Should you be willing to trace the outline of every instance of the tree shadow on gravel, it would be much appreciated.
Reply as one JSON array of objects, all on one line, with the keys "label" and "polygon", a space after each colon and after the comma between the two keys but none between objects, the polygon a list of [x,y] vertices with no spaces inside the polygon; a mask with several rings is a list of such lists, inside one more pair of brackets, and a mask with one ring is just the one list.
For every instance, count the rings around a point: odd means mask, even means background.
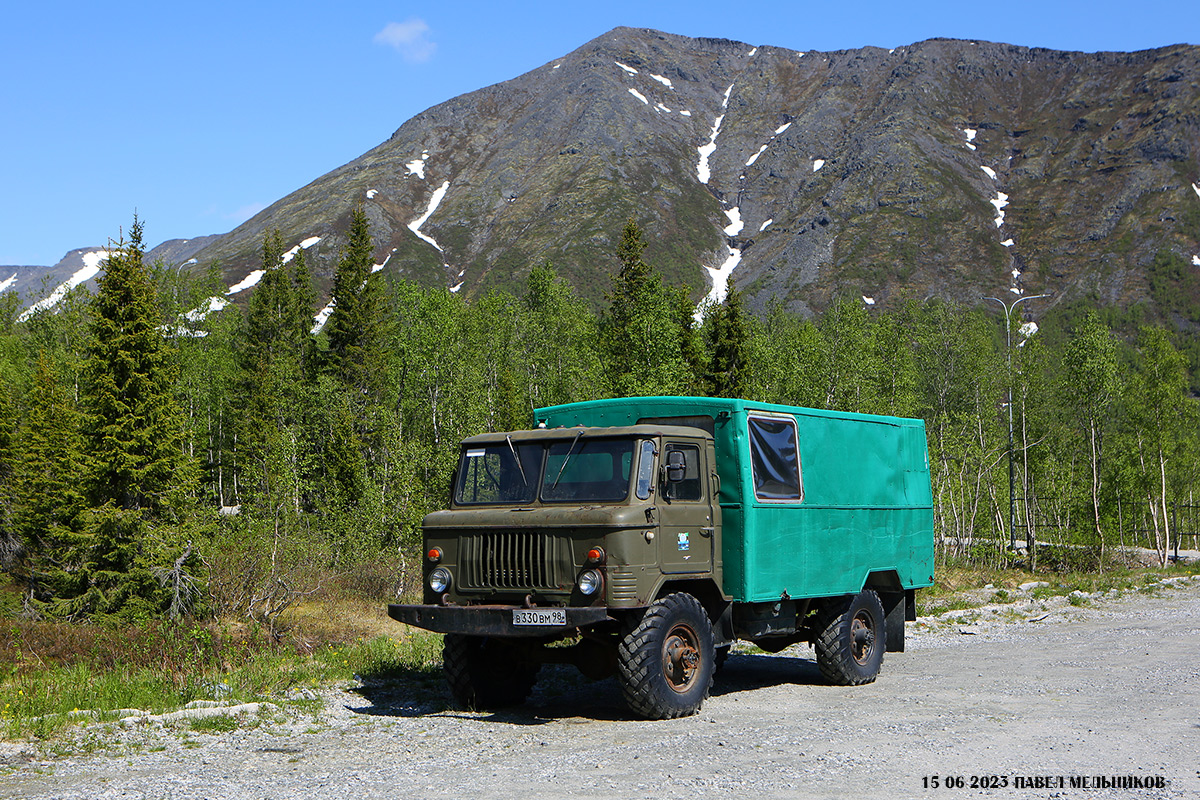
[{"label": "tree shadow on gravel", "polygon": [[[525,705],[488,712],[469,712],[455,710],[439,673],[364,677],[361,685],[350,690],[367,702],[361,706],[345,706],[352,712],[369,716],[413,718],[435,715],[514,725],[535,726],[556,722],[624,721],[636,719],[625,706],[619,685],[615,678],[593,681],[583,677],[573,666],[545,665],[531,695]],[[785,684],[808,686],[824,685],[824,681],[814,661],[794,657],[759,654],[735,654],[730,656],[714,681],[710,696],[721,697]]]}]

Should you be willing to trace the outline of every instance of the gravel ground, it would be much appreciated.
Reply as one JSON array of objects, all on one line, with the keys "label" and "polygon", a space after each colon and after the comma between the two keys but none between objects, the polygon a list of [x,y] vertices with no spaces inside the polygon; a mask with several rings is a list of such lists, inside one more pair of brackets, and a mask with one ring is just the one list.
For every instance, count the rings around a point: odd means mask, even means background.
[{"label": "gravel ground", "polygon": [[[699,715],[678,721],[648,722],[628,718],[613,680],[590,684],[566,668],[547,668],[530,703],[520,710],[499,714],[450,712],[440,685],[349,686],[324,692],[309,712],[265,708],[244,727],[224,733],[200,733],[178,723],[87,726],[76,731],[71,747],[91,754],[50,758],[17,744],[0,749],[0,798],[428,798],[697,797],[836,798],[985,797],[1008,798],[1198,798],[1200,791],[1200,580],[1182,579],[1151,593],[1129,595],[1022,601],[910,623],[907,653],[887,655],[879,681],[864,687],[823,686],[809,648],[795,647],[777,656],[734,652]],[[1126,777],[1163,781],[1163,788],[1072,788],[1071,780]]]}]

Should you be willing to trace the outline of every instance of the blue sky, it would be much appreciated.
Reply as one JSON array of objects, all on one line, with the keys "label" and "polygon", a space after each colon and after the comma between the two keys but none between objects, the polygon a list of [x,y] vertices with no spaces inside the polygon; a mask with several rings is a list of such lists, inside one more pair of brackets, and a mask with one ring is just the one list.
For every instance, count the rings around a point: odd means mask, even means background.
[{"label": "blue sky", "polygon": [[1200,2],[1027,1],[838,3],[630,0],[535,2],[269,2],[42,2],[10,3],[0,34],[0,265],[53,264],[72,248],[103,245],[138,215],[144,220],[147,243],[228,231],[253,213],[387,139],[402,123],[422,110],[463,93],[511,78],[567,53],[620,24],[687,35],[719,37],[800,50],[838,50],[871,45],[894,47],[933,37],[976,39],[1070,50],[1133,50],[1200,41]]}]

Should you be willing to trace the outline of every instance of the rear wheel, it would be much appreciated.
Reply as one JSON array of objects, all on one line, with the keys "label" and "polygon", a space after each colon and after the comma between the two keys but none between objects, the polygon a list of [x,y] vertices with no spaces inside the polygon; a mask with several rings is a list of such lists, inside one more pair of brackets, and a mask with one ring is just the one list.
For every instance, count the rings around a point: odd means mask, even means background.
[{"label": "rear wheel", "polygon": [[656,601],[649,606],[637,626],[622,638],[618,648],[618,673],[626,702],[634,713],[649,719],[664,719],[691,715],[699,710],[712,684],[715,662],[713,635],[708,615],[697,599],[687,593],[675,593]]},{"label": "rear wheel", "polygon": [[469,709],[492,709],[522,704],[531,691],[541,664],[526,659],[519,648],[503,640],[457,634],[447,634],[444,639],[443,656],[443,669],[454,701],[461,707]]},{"label": "rear wheel", "polygon": [[886,643],[883,607],[878,596],[873,590],[865,590],[856,596],[833,599],[827,602],[818,619],[814,648],[818,665],[824,677],[832,683],[839,685],[858,685],[874,681],[880,670]]}]

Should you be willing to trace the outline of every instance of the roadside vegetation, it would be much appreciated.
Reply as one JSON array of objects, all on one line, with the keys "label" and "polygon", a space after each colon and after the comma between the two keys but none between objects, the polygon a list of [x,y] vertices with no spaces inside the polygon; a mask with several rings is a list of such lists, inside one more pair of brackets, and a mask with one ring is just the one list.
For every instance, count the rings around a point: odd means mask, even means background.
[{"label": "roadside vegetation", "polygon": [[230,300],[215,264],[201,279],[142,261],[141,223],[113,246],[96,295],[75,290],[53,310],[22,316],[11,292],[0,298],[0,737],[49,736],[75,719],[111,719],[117,709],[163,710],[202,700],[249,702],[359,676],[433,674],[441,654],[437,637],[403,631],[383,616],[386,602],[419,596],[421,517],[444,504],[458,439],[481,432],[526,427],[535,407],[617,395],[703,394],[925,419],[933,484],[939,585],[923,594],[925,614],[964,603],[1003,602],[1023,583],[1045,582],[1051,594],[1131,588],[1190,567],[1171,564],[1174,550],[1200,550],[1200,403],[1195,395],[1198,367],[1179,351],[1172,330],[1067,304],[1040,318],[1040,330],[967,306],[914,299],[868,309],[858,297],[835,299],[821,319],[804,319],[782,301],[757,316],[744,309],[736,291],[696,323],[687,293],[667,286],[644,257],[643,231],[631,220],[621,235],[606,307],[597,313],[545,264],[530,267],[520,297],[498,291],[472,300],[374,272],[374,245],[360,209],[332,283],[333,303],[325,325],[314,333],[317,291],[303,256],[273,232],[263,241],[261,281],[243,304],[201,314]]}]

